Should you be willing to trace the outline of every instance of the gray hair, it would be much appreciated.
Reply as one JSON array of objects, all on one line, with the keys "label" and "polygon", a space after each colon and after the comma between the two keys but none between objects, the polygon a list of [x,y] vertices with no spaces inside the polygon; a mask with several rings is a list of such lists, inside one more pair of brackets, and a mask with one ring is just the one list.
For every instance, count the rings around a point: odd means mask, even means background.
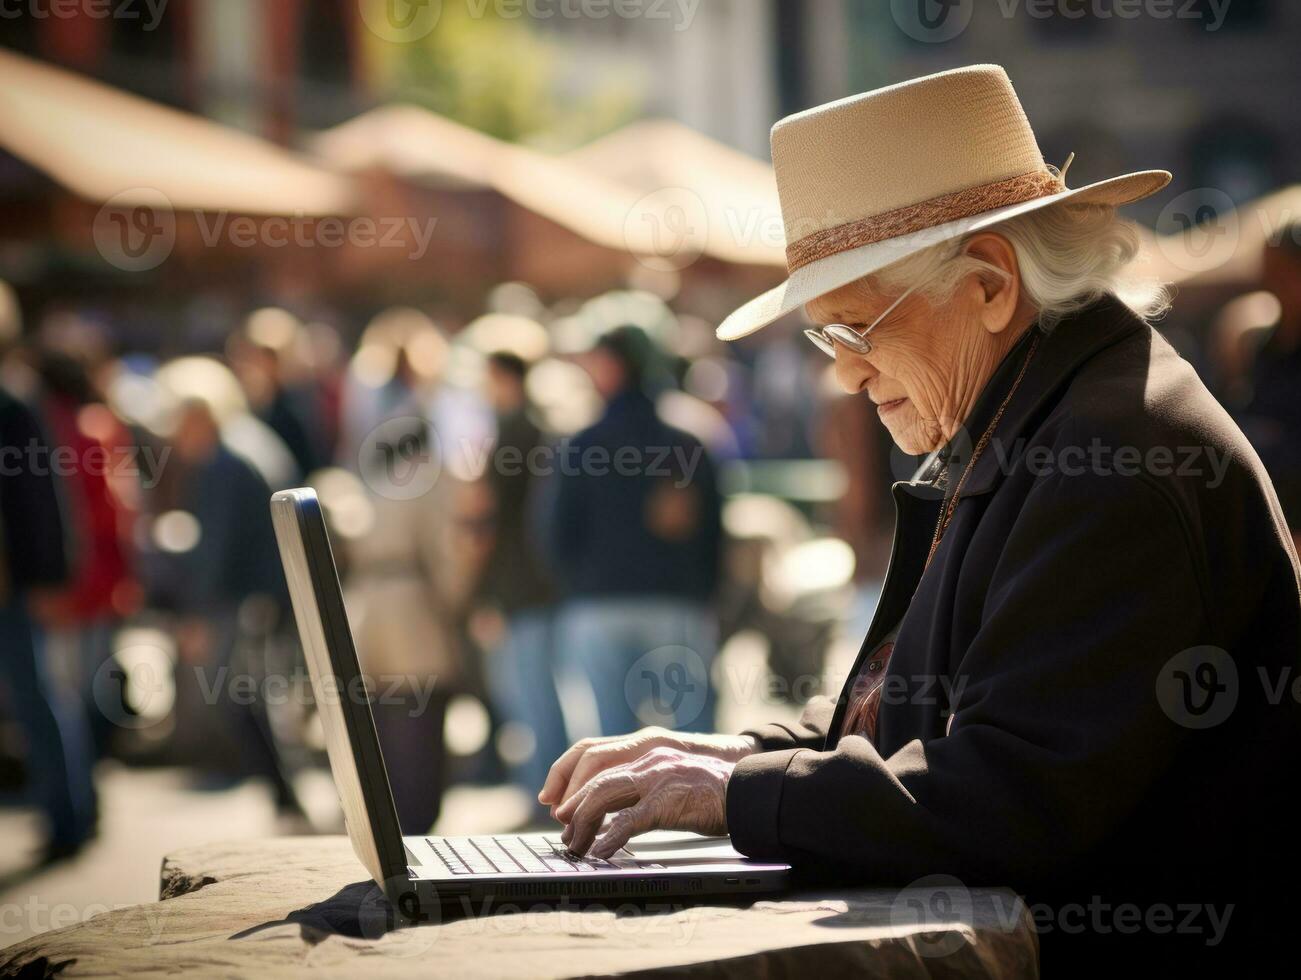
[{"label": "gray hair", "polygon": [[[1145,319],[1157,318],[1169,308],[1169,291],[1163,283],[1137,273],[1133,264],[1142,247],[1138,228],[1132,221],[1120,218],[1113,206],[1064,204],[1025,213],[982,230],[1006,236],[1016,253],[1024,293],[1037,310],[1045,328],[1110,292]],[[963,278],[974,271],[1003,278],[1005,272],[964,252],[971,235],[924,249],[867,277],[877,289],[894,293],[922,281],[918,291],[935,303],[946,302]]]}]

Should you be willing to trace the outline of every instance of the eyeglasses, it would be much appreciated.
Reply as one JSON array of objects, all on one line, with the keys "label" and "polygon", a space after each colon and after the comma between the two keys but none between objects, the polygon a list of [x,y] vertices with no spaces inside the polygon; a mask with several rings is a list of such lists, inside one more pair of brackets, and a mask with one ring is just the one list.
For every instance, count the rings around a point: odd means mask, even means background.
[{"label": "eyeglasses", "polygon": [[804,331],[805,336],[826,355],[834,359],[836,355],[835,344],[838,343],[852,353],[865,356],[875,348],[867,336],[905,299],[923,283],[919,282],[909,288],[901,295],[861,333],[844,324],[829,324],[821,328],[809,328]]}]

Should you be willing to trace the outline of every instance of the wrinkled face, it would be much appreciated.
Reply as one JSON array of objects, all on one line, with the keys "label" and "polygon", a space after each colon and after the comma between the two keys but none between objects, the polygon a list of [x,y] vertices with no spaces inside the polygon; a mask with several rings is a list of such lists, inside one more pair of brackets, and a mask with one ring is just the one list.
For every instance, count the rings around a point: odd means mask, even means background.
[{"label": "wrinkled face", "polygon": [[[869,334],[874,349],[866,355],[857,355],[836,344],[836,377],[845,392],[866,394],[877,407],[877,413],[900,449],[910,454],[928,453],[944,444],[960,426],[988,375],[979,378],[989,359],[983,349],[990,339],[980,320],[982,290],[978,282],[962,282],[950,299],[936,306],[919,291],[907,297]],[[826,295],[809,304],[806,311],[818,324],[842,323],[862,333],[899,295],[882,295],[861,280]]]}]

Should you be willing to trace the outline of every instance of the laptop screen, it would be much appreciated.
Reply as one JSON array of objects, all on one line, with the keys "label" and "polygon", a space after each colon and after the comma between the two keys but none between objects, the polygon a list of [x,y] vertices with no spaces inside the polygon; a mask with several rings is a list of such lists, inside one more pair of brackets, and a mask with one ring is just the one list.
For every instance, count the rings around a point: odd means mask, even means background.
[{"label": "laptop screen", "polygon": [[363,682],[321,507],[314,489],[296,489],[276,493],[270,502],[277,540],[324,733],[331,770],[355,853],[380,887],[407,881],[407,863],[400,830],[367,694]]}]

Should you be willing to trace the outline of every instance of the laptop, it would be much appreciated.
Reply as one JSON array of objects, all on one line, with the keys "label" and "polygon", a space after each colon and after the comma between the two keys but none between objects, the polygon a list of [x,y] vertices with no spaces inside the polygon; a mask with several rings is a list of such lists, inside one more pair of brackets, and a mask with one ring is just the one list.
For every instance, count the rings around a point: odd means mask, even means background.
[{"label": "laptop", "polygon": [[635,837],[608,861],[571,855],[557,834],[495,834],[458,837],[402,836],[368,697],[355,692],[365,691],[321,506],[312,488],[277,492],[270,501],[275,531],[322,723],[331,770],[354,851],[401,920],[409,923],[436,919],[444,905],[491,910],[497,902],[587,900],[692,899],[778,891],[782,887],[790,866],[752,861],[734,851],[727,838],[660,832]]}]

